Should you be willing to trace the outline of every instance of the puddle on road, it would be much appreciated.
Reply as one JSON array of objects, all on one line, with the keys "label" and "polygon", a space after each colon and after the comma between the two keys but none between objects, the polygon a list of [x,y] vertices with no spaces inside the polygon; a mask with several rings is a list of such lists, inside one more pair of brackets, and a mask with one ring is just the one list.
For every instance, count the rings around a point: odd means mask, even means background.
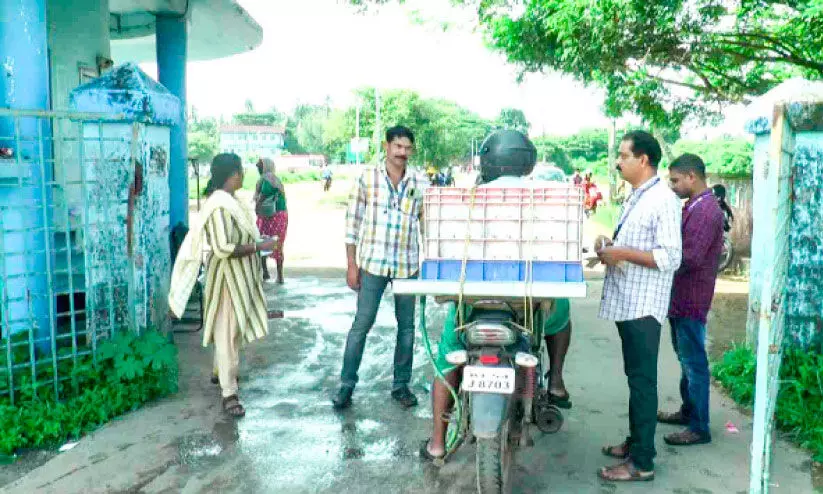
[{"label": "puddle on road", "polygon": [[204,462],[215,459],[225,450],[211,434],[203,434],[201,433],[184,436],[179,439],[177,445],[179,461],[181,465],[192,466],[197,466]]},{"label": "puddle on road", "polygon": [[[415,460],[419,438],[432,419],[424,384],[430,380],[430,365],[418,332],[412,385],[422,405],[413,410],[401,410],[390,398],[393,358],[397,333],[392,294],[386,293],[375,324],[369,335],[359,373],[360,379],[352,409],[339,414],[332,410],[330,399],[337,389],[344,345],[354,314],[357,297],[342,283],[316,280],[290,281],[286,288],[273,295],[274,306],[285,309],[287,318],[273,325],[274,335],[245,349],[240,395],[248,414],[240,421],[218,423],[210,434],[191,435],[179,445],[181,463],[189,465],[211,465],[210,460],[239,457],[253,475],[266,485],[277,485],[284,491],[300,491],[309,479],[314,490],[322,491],[363,478],[371,478],[390,471],[394,475],[413,475],[420,467]],[[427,307],[432,339],[436,341],[442,328],[443,308],[431,302]]]},{"label": "puddle on road", "polygon": [[812,462],[812,485],[816,492],[823,493],[823,463],[817,462]]}]

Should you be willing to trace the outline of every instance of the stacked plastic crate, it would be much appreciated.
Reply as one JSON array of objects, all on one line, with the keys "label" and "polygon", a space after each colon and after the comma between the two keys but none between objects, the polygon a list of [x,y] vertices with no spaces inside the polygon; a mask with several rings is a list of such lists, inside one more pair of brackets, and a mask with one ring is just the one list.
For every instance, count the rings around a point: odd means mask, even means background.
[{"label": "stacked plastic crate", "polygon": [[582,256],[583,198],[581,190],[572,184],[556,182],[525,182],[515,186],[489,185],[472,188],[429,188],[425,195],[424,257],[421,275],[422,280],[460,281],[464,259],[466,263],[465,282],[583,282]]}]

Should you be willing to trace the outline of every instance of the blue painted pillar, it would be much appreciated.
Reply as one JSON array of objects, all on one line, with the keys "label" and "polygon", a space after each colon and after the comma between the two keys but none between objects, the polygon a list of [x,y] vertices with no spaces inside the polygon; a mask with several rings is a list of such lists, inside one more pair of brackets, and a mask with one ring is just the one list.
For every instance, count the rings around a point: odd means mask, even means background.
[{"label": "blue painted pillar", "polygon": [[[33,329],[37,347],[42,351],[48,351],[52,344],[51,334],[53,330],[52,305],[49,283],[49,236],[51,192],[48,184],[51,180],[51,164],[45,163],[51,155],[50,140],[51,125],[48,119],[29,117],[17,118],[0,117],[0,147],[12,149],[13,158],[0,159],[0,164],[6,172],[0,178],[0,285],[5,284],[6,299],[0,299],[0,311],[4,312],[0,321],[4,334]],[[50,90],[46,13],[46,0],[0,0],[0,107],[24,110],[48,110]]]},{"label": "blue painted pillar", "polygon": [[156,45],[159,82],[180,100],[180,110],[179,121],[171,129],[169,172],[170,204],[170,228],[175,228],[180,222],[188,227],[188,194],[187,129],[185,115],[187,106],[186,99],[187,26],[185,17],[158,15],[156,19]]}]

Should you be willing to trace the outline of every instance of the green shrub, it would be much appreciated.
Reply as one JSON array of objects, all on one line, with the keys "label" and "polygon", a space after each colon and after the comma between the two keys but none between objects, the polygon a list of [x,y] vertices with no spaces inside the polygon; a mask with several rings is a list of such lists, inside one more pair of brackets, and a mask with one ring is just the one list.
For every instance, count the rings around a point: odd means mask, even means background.
[{"label": "green shrub", "polygon": [[[778,395],[775,413],[775,422],[780,429],[787,433],[802,446],[811,450],[816,461],[823,462],[823,416],[820,412],[823,408],[823,355],[794,348],[785,349],[781,364],[780,373],[781,384]],[[750,408],[754,401],[755,391],[756,357],[751,349],[741,346],[737,346],[728,351],[720,362],[713,366],[712,374],[736,402]]]},{"label": "green shrub", "polygon": [[114,417],[138,408],[144,403],[177,392],[177,348],[162,334],[155,331],[148,331],[139,336],[129,332],[120,333],[112,339],[101,343],[98,348],[96,362],[89,353],[78,357],[76,361],[71,356],[71,349],[61,349],[58,353],[58,374],[61,379],[58,385],[61,400],[55,400],[54,385],[51,381],[53,371],[51,359],[35,363],[35,380],[33,384],[31,369],[27,364],[13,371],[16,392],[14,406],[7,395],[9,376],[5,360],[0,362],[4,366],[0,370],[0,392],[7,392],[0,400],[0,454],[8,455],[21,448],[33,448],[60,444],[68,439],[74,439],[98,427]]}]

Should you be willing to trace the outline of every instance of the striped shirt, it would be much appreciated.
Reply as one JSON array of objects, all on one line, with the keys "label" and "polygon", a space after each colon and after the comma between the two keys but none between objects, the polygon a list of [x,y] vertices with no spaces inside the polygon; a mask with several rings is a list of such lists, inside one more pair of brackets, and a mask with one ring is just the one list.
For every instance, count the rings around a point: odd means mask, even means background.
[{"label": "striped shirt", "polygon": [[357,245],[357,261],[360,268],[373,275],[395,278],[408,278],[417,274],[419,267],[420,224],[423,212],[423,194],[424,182],[408,168],[404,176],[396,187],[392,184],[384,165],[364,170],[352,191],[346,216],[346,245]]},{"label": "striped shirt", "polygon": [[681,202],[664,181],[655,177],[634,190],[625,202],[614,243],[617,247],[628,247],[647,252],[651,251],[657,266],[656,268],[648,268],[624,261],[615,266],[607,266],[599,318],[620,322],[651,316],[662,324],[665,320],[669,307],[673,276],[681,261]]},{"label": "striped shirt", "polygon": [[231,257],[237,245],[248,245],[258,241],[249,232],[239,226],[237,220],[223,207],[214,210],[204,225],[209,252],[206,263],[207,268],[205,288],[205,310],[204,335],[212,335],[214,323],[224,285],[228,288],[231,303],[234,309],[239,327],[239,332],[248,342],[264,336],[268,331],[267,307],[262,286],[262,275],[261,260],[258,254],[235,258]]}]

